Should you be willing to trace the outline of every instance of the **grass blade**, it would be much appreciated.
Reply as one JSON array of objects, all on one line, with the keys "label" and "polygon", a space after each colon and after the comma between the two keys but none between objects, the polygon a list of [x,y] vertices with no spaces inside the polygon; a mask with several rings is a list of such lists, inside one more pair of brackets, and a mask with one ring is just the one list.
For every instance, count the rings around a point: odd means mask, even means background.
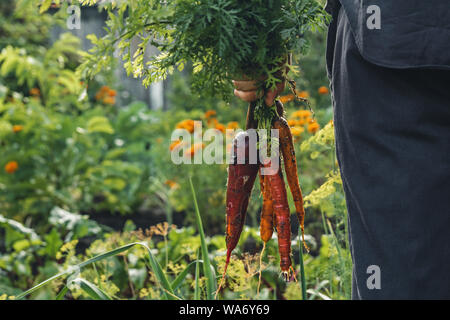
[{"label": "grass blade", "polygon": [[195,273],[195,287],[194,296],[194,300],[200,300],[200,296],[199,279],[200,273],[199,264],[200,250],[198,250],[197,253],[197,257]]},{"label": "grass blade", "polygon": [[214,269],[212,268],[211,263],[209,259],[207,247],[201,218],[196,197],[195,190],[192,181],[191,177],[189,177],[190,186],[192,192],[195,209],[195,216],[198,229],[200,235],[201,243],[201,247],[203,263],[203,270],[205,275],[207,279],[207,299],[212,300],[214,296],[214,293],[216,289],[216,278],[214,273]]},{"label": "grass blade", "polygon": [[187,266],[175,279],[171,284],[173,290],[176,290],[181,284],[188,274],[188,273],[192,266],[197,265],[198,262],[203,262],[201,261],[195,260],[187,265]]},{"label": "grass blade", "polygon": [[81,289],[85,292],[94,300],[112,300],[110,296],[102,290],[90,282],[82,278],[78,278],[71,281],[74,283],[80,286]]},{"label": "grass blade", "polygon": [[55,299],[56,300],[63,300],[63,299],[65,296],[68,290],[68,287],[65,285],[63,288],[58,294]]},{"label": "grass blade", "polygon": [[96,262],[119,254],[126,251],[135,246],[138,245],[142,246],[146,248],[148,252],[150,265],[164,291],[166,298],[170,299],[174,299],[174,294],[170,283],[169,282],[160,265],[151,252],[150,248],[144,243],[134,242],[112,250],[89,259],[79,264],[72,266],[65,271],[57,274],[42,282],[22,293],[17,296],[16,299],[19,300],[29,295],[51,282],[61,277],[72,274],[77,271],[91,264]]}]

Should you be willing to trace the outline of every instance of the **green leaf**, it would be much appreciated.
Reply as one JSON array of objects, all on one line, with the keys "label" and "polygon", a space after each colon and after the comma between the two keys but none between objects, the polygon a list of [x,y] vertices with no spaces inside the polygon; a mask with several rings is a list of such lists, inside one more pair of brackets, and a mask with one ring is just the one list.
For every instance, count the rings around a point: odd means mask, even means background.
[{"label": "green leaf", "polygon": [[208,255],[208,251],[204,232],[201,218],[196,197],[195,190],[192,181],[191,177],[189,177],[189,180],[194,202],[195,210],[195,216],[198,229],[200,235],[201,243],[201,247],[203,262],[203,270],[205,275],[207,279],[207,300],[213,300],[215,289],[216,291],[216,278]]},{"label": "green leaf", "polygon": [[90,282],[82,278],[77,278],[71,281],[71,282],[76,284],[94,300],[112,300],[110,296],[102,290]]},{"label": "green leaf", "polygon": [[109,121],[106,117],[98,116],[94,116],[88,121],[87,126],[87,131],[90,133],[99,132],[103,133],[112,134],[114,133],[114,130]]},{"label": "green leaf", "polygon": [[176,290],[182,283],[188,274],[191,267],[195,265],[196,266],[198,262],[203,262],[201,261],[195,260],[187,265],[187,266],[175,279],[171,284],[173,290]]},{"label": "green leaf", "polygon": [[200,294],[199,281],[200,273],[199,262],[198,258],[200,257],[200,250],[201,249],[197,250],[197,258],[195,274],[195,285],[194,296],[194,300],[200,300]]},{"label": "green leaf", "polygon": [[63,300],[64,297],[68,290],[69,290],[67,286],[65,285],[63,288],[58,294],[55,299],[56,300]]},{"label": "green leaf", "polygon": [[45,247],[45,251],[49,256],[54,257],[55,257],[59,249],[63,244],[63,242],[60,238],[58,231],[54,227],[51,232],[44,237],[45,243],[46,243]]},{"label": "green leaf", "polygon": [[70,275],[77,272],[81,269],[89,265],[94,263],[119,254],[128,250],[137,245],[144,246],[142,247],[146,248],[149,255],[150,265],[158,280],[162,288],[167,299],[180,299],[174,295],[172,288],[165,275],[161,267],[151,252],[150,248],[144,243],[134,242],[112,250],[96,256],[81,263],[70,267],[66,270],[53,276],[22,293],[17,295],[16,299],[20,300],[41,288],[46,285],[59,278],[65,276]]},{"label": "green leaf", "polygon": [[47,11],[50,7],[52,3],[52,0],[44,0],[41,5],[39,13],[40,12],[41,14]]}]

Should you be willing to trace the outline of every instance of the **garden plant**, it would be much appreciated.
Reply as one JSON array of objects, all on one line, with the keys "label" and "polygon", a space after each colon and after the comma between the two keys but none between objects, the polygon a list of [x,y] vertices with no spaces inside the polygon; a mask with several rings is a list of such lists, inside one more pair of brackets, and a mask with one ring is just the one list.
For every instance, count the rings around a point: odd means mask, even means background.
[{"label": "garden plant", "polygon": [[[81,8],[93,8],[108,15],[103,35],[90,35],[91,48],[83,51],[80,39],[70,32],[63,32],[54,40],[51,30],[66,28],[68,2],[15,0],[12,6],[0,6],[0,68],[0,203],[0,299],[129,299],[133,300],[162,299],[349,299],[351,283],[351,268],[345,199],[335,155],[333,122],[324,57],[326,15],[321,1],[307,0],[262,1],[210,0],[181,0],[159,1],[130,0],[105,3],[93,0],[77,1]],[[260,176],[261,182],[247,187],[245,212],[230,213],[227,202],[237,200],[229,195],[231,164],[173,164],[170,153],[179,149],[189,158],[205,149],[208,143],[194,144],[183,150],[183,141],[171,141],[174,129],[183,129],[193,134],[195,122],[226,135],[228,130],[281,128],[284,134],[268,143],[280,143],[285,175]],[[117,80],[115,71],[123,65],[129,76],[140,78],[145,87],[162,80],[171,83],[165,97],[170,107],[166,110],[156,110],[137,100],[123,105],[121,98],[129,94]],[[291,83],[272,106],[266,106],[263,98],[247,106],[233,97],[232,80],[247,77],[259,79],[261,94],[275,88],[285,76]],[[240,216],[237,230],[230,233],[233,215]],[[285,221],[289,222],[283,231],[273,228]],[[158,49],[158,54],[148,58],[150,47]],[[224,146],[225,152],[234,149],[231,143]],[[252,173],[256,182],[260,165]],[[247,112],[254,121],[250,125],[246,118]],[[285,180],[292,193],[286,192]],[[276,216],[282,206],[283,216]]]}]

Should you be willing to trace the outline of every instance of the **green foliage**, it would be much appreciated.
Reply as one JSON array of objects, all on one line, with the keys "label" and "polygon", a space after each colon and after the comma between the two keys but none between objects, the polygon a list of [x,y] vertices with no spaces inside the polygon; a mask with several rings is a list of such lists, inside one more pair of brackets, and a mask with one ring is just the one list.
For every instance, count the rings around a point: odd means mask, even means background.
[{"label": "green foliage", "polygon": [[62,26],[65,22],[64,18],[66,14],[67,2],[61,3],[61,9],[53,15],[48,13],[42,14],[38,12],[36,0],[17,0],[15,1],[2,1],[0,4],[0,21],[3,21],[0,25],[0,50],[9,45],[23,48],[32,54],[36,54],[42,49],[44,45],[48,44],[48,40],[52,27],[57,26]]},{"label": "green foliage", "polygon": [[[142,77],[145,85],[164,79],[176,69],[183,70],[186,64],[193,63],[193,86],[198,90],[229,97],[231,91],[231,79],[246,74],[257,79],[263,78],[267,88],[273,88],[279,81],[279,74],[284,72],[287,61],[287,55],[292,52],[303,52],[308,44],[304,36],[307,31],[324,27],[327,21],[326,14],[315,0],[285,0],[281,1],[263,0],[244,1],[222,0],[172,0],[163,2],[162,1],[122,1],[116,5],[108,4],[103,6],[109,15],[107,36],[99,39],[94,36],[89,37],[95,47],[89,53],[83,56],[85,60],[80,69],[84,76],[91,76],[108,67],[116,45],[121,51],[127,72],[135,77]],[[149,45],[153,45],[160,50],[160,54],[146,61],[144,57]],[[131,40],[136,38],[139,42],[134,53],[131,47]],[[85,0],[83,4],[92,4],[98,2]]]},{"label": "green foliage", "polygon": [[[243,127],[244,102],[224,102],[210,96],[195,94],[190,85],[198,89],[202,82],[222,94],[230,93],[228,81],[238,73],[251,71],[267,73],[269,86],[274,83],[275,71],[290,46],[301,67],[297,79],[298,89],[309,93],[318,124],[325,127],[315,134],[306,132],[294,140],[306,203],[306,239],[312,250],[304,259],[307,299],[342,299],[350,296],[351,261],[348,248],[345,201],[334,155],[334,129],[328,123],[332,115],[329,96],[317,93],[317,89],[326,84],[323,52],[324,34],[304,33],[323,18],[318,6],[307,7],[312,1],[252,1],[239,3],[245,12],[236,9],[236,1],[168,1],[165,7],[158,1],[123,1],[104,5],[109,14],[108,34],[101,40],[91,36],[95,46],[89,54],[79,52],[79,40],[67,33],[52,45],[47,44],[50,27],[63,21],[64,7],[54,15],[44,13],[52,2],[45,0],[39,8],[33,0],[17,0],[14,7],[0,5],[1,24],[0,55],[0,147],[3,155],[0,165],[0,299],[17,297],[35,299],[204,299],[211,297],[223,268],[226,250],[224,232],[226,165],[174,165],[170,160],[170,136],[177,123],[186,119],[201,120],[206,125],[205,111],[214,110],[219,124],[236,121]],[[261,246],[258,223],[261,200],[257,183],[249,207],[246,225],[231,261],[224,289],[218,296],[223,299],[303,299],[299,283],[285,284],[279,276],[277,238],[269,240],[263,259],[263,283],[259,297],[256,292]],[[138,101],[125,106],[114,106],[116,92],[109,87],[107,101],[97,95],[102,84],[95,81],[81,83],[81,75],[76,70],[84,57],[85,76],[114,67],[112,56],[116,44],[122,49],[126,68],[130,73],[153,81],[177,68],[185,68],[184,73],[174,73],[169,80],[172,90],[167,96],[171,108],[168,112],[150,110]],[[134,222],[128,221],[121,231],[110,229],[95,221],[96,214],[134,213],[141,210],[146,212],[149,221],[154,221],[157,211],[165,213],[169,222],[180,221],[184,227],[178,228],[161,225],[144,230],[136,229]],[[149,61],[145,59],[146,44],[156,45],[164,54]],[[290,11],[282,15],[275,9],[280,3],[289,5],[280,9],[314,10],[302,16]],[[305,47],[305,38],[314,39],[309,54],[298,59],[299,50]],[[292,242],[294,268],[298,271],[299,240]],[[288,114],[304,107],[300,102],[285,105]],[[19,169],[9,174],[4,168],[9,161],[16,161]],[[196,201],[192,199],[190,176],[195,187]],[[131,39],[138,42],[138,51],[132,52]],[[170,19],[186,29],[172,29]],[[320,20],[305,23],[310,14]],[[249,32],[241,35],[243,22]],[[275,37],[266,36],[282,32],[285,36]],[[229,36],[237,28],[239,37]],[[267,12],[268,4],[273,5],[273,12]],[[275,16],[269,25],[261,24]],[[84,0],[92,5],[98,1]]]}]

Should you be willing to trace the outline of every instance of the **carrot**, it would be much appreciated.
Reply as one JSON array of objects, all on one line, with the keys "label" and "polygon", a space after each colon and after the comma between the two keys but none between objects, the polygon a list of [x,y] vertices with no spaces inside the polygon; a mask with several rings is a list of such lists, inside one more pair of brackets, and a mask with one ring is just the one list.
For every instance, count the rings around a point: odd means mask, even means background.
[{"label": "carrot", "polygon": [[266,243],[270,240],[273,234],[273,220],[275,219],[272,200],[269,187],[267,184],[269,180],[262,174],[260,169],[260,180],[261,190],[263,197],[263,205],[261,211],[260,234],[262,239],[264,243],[260,256],[259,281],[258,280],[257,294],[259,294],[260,287],[262,274],[262,258],[266,247]]},{"label": "carrot", "polygon": [[[239,132],[236,136],[233,142],[233,148],[234,152],[233,159],[228,168],[228,176],[226,200],[226,239],[227,253],[225,266],[221,282],[216,294],[220,291],[230,260],[232,252],[237,245],[243,228],[244,223],[250,196],[259,168],[259,163],[249,164],[249,154],[250,150],[249,141],[249,134],[246,132]],[[240,145],[245,145],[245,156],[237,149]],[[243,155],[246,159],[242,159]]]},{"label": "carrot", "polygon": [[[278,240],[278,244],[280,259],[280,266],[285,280],[288,281],[290,278],[291,258],[290,260],[291,246],[290,214],[290,212],[287,198],[287,194],[284,181],[282,174],[281,167],[279,167],[277,172],[270,173],[266,175],[270,192],[273,203],[273,207],[276,217],[275,221],[277,230]],[[263,167],[270,167],[271,163],[270,161]]]},{"label": "carrot", "polygon": [[[304,240],[304,222],[305,212],[303,204],[303,199],[301,189],[299,183],[297,169],[297,164],[291,131],[287,121],[282,117],[280,117],[274,121],[273,126],[274,128],[279,130],[279,136],[281,151],[282,152],[287,179],[293,198],[297,217],[299,221],[302,234],[302,239],[305,250],[310,251]],[[281,115],[284,109],[280,101],[276,101],[278,110],[281,110]]]},{"label": "carrot", "polygon": [[264,242],[264,243],[268,242],[271,238],[273,233],[273,221],[274,215],[273,204],[270,192],[269,186],[267,185],[268,181],[265,176],[261,175],[260,171],[261,188],[263,196],[263,204],[261,212],[261,216],[260,229],[261,238]]}]

